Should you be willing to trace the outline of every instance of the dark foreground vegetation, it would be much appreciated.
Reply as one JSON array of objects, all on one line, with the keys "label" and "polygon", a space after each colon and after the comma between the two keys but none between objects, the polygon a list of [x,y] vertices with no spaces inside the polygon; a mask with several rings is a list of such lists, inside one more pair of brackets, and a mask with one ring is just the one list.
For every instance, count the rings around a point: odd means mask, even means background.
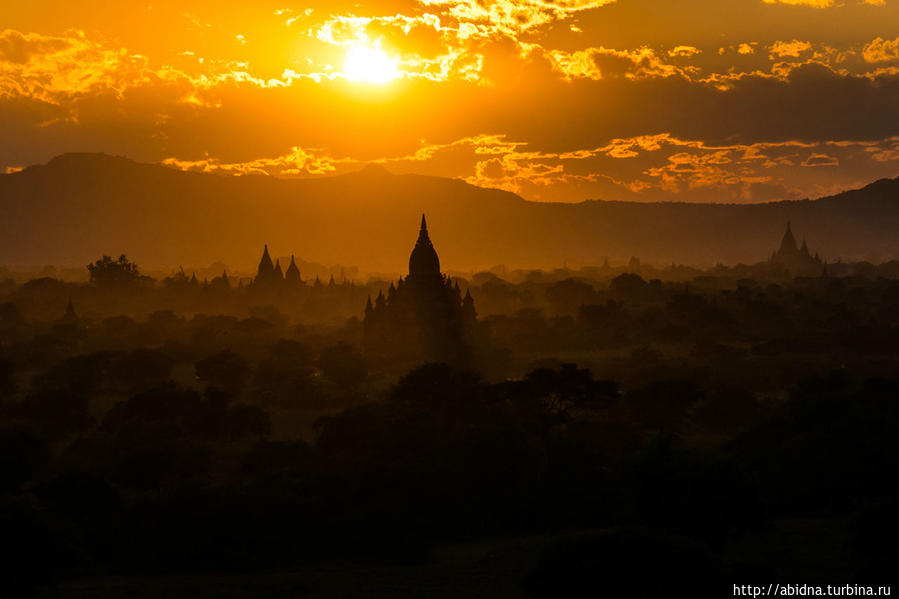
[{"label": "dark foreground vegetation", "polygon": [[[481,314],[473,368],[465,370],[442,364],[388,364],[363,352],[358,318],[332,324],[302,323],[283,306],[228,305],[217,316],[161,306],[160,292],[47,283],[6,286],[0,305],[0,596],[105,596],[255,596],[581,596],[579,589],[609,597],[728,596],[734,584],[756,582],[891,584],[899,558],[899,502],[894,479],[899,467],[899,282],[869,277],[819,277],[777,282],[700,279],[690,282],[646,281],[634,273],[602,282],[574,279],[512,284],[487,275],[469,284]],[[82,309],[63,310],[72,293],[80,294]]]}]

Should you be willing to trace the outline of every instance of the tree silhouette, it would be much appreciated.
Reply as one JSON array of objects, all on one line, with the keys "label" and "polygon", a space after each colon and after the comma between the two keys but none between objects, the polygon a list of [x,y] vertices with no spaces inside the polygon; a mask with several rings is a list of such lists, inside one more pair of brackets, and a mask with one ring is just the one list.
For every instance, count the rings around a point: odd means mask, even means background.
[{"label": "tree silhouette", "polygon": [[617,276],[610,281],[609,290],[615,295],[631,299],[638,299],[644,294],[648,284],[643,278],[636,274],[632,273],[624,273]]},{"label": "tree silhouette", "polygon": [[226,388],[233,391],[240,391],[250,375],[250,367],[245,359],[230,350],[225,350],[206,358],[196,363],[196,374],[201,381]]},{"label": "tree silhouette", "polygon": [[0,303],[0,335],[7,336],[11,336],[24,325],[24,320],[18,307],[12,302]]},{"label": "tree silhouette", "polygon": [[6,398],[11,396],[15,390],[15,374],[12,361],[6,357],[0,356],[0,406]]},{"label": "tree silhouette", "polygon": [[174,365],[174,360],[169,356],[159,351],[150,349],[139,349],[114,358],[109,366],[109,377],[112,383],[122,390],[129,391],[145,388],[160,384],[168,378]]},{"label": "tree silhouette", "polygon": [[692,381],[659,381],[632,392],[627,396],[627,404],[635,416],[646,428],[658,431],[663,436],[675,434],[679,432],[690,408],[704,398],[704,392],[698,384]]},{"label": "tree silhouette", "polygon": [[3,425],[0,429],[0,485],[0,491],[14,490],[22,483],[33,479],[35,474],[47,466],[51,459],[51,452],[46,443],[31,430],[25,427]]},{"label": "tree silhouette", "polygon": [[548,414],[563,420],[570,411],[578,409],[593,409],[605,407],[614,399],[620,396],[617,384],[611,381],[596,381],[588,369],[577,368],[575,364],[562,364],[558,370],[541,368],[530,372],[522,383],[521,387],[527,397],[537,400]]},{"label": "tree silhouette", "polygon": [[100,259],[87,266],[90,276],[90,281],[99,287],[106,288],[125,288],[134,284],[138,281],[140,274],[136,264],[128,260],[126,255],[122,253],[117,260],[105,255]]},{"label": "tree silhouette", "polygon": [[581,306],[588,305],[595,303],[596,293],[592,285],[583,281],[572,278],[568,278],[551,285],[546,292],[546,298],[553,306],[557,312],[565,314],[575,314]]},{"label": "tree silhouette", "polygon": [[352,390],[358,388],[368,375],[367,366],[361,352],[351,344],[345,343],[341,343],[322,349],[319,358],[319,367],[326,378],[341,387]]}]

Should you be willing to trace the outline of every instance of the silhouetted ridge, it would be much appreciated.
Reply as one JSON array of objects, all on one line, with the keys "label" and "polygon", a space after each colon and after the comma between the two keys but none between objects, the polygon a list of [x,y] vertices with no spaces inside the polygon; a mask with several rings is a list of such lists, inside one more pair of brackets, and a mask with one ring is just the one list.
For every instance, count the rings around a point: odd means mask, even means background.
[{"label": "silhouetted ridge", "polygon": [[363,167],[358,173],[362,175],[377,177],[390,176],[393,174],[387,168],[380,164],[370,163]]},{"label": "silhouetted ridge", "polygon": [[815,201],[822,202],[835,202],[865,200],[866,201],[886,201],[892,203],[899,203],[899,177],[892,179],[880,179],[861,188],[857,189],[844,191],[833,195],[820,198]]},{"label": "silhouetted ridge", "polygon": [[91,168],[132,168],[138,166],[154,166],[142,163],[139,163],[127,157],[111,155],[100,152],[73,152],[62,154],[53,158],[44,166],[52,168],[70,168],[74,167]]},{"label": "silhouetted ridge", "polygon": [[249,269],[257,266],[248,260],[262,240],[305,256],[359,266],[364,270],[390,272],[409,260],[406,230],[399,226],[426,213],[440,223],[441,242],[453,258],[451,269],[481,268],[497,264],[551,268],[563,263],[594,264],[637,257],[646,262],[708,265],[762,262],[770,259],[770,239],[779,238],[788,219],[825,261],[866,259],[883,260],[899,257],[899,179],[877,181],[868,186],[822,199],[745,205],[733,204],[655,203],[589,201],[576,204],[528,202],[511,192],[477,187],[461,180],[409,174],[387,176],[379,164],[359,172],[320,178],[231,177],[184,171],[101,154],[65,154],[44,165],[0,177],[0,210],[9,217],[0,221],[0,264],[83,264],[105,253],[126,251],[142,262],[162,266],[220,261]]},{"label": "silhouetted ridge", "polygon": [[115,156],[100,152],[74,152],[59,155],[44,164],[28,166],[18,174],[22,176],[42,176],[46,174],[52,177],[72,176],[80,174],[101,176],[110,178],[125,174],[132,174],[136,171],[167,171],[172,169],[160,165],[137,162],[129,158],[121,156]]}]

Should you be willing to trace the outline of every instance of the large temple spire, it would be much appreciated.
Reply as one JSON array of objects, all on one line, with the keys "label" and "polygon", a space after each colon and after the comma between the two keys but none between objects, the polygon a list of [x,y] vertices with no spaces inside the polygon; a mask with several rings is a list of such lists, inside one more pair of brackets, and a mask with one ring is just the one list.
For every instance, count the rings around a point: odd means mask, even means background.
[{"label": "large temple spire", "polygon": [[471,294],[461,297],[458,281],[441,273],[439,258],[429,235],[426,216],[421,214],[419,234],[409,259],[409,275],[379,290],[376,298],[369,297],[366,302],[363,321],[366,352],[375,357],[391,356],[400,363],[441,362],[468,367],[471,357],[471,347],[476,330],[477,316]]},{"label": "large temple spire", "polygon": [[429,237],[425,215],[422,213],[421,226],[418,239],[410,256],[409,267],[409,274],[414,277],[440,277],[440,266],[438,256]]},{"label": "large temple spire", "polygon": [[266,243],[258,268],[257,277],[261,276],[263,279],[274,272],[274,265],[270,257]]},{"label": "large temple spire", "polygon": [[817,272],[821,262],[817,255],[812,256],[805,238],[802,239],[801,248],[797,243],[792,231],[791,222],[787,221],[786,230],[782,239],[779,249],[773,253],[769,262],[776,265],[780,268],[796,273],[807,273],[813,270]]},{"label": "large temple spire", "polygon": [[788,219],[786,231],[782,240],[780,251],[781,254],[790,254],[798,252],[796,241],[791,230],[791,223]]},{"label": "large temple spire", "polygon": [[300,272],[296,264],[294,255],[292,253],[290,263],[285,273],[285,280],[289,283],[295,285],[301,284],[301,277]]}]

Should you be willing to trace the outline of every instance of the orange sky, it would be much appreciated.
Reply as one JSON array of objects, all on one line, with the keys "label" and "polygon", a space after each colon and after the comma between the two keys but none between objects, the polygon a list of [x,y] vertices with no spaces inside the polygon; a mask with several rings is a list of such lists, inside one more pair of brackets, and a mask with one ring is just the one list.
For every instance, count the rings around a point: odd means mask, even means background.
[{"label": "orange sky", "polygon": [[509,189],[533,200],[573,201],[603,199],[749,202],[817,196],[899,174],[899,0],[519,0],[439,0],[364,2],[272,2],[148,1],[144,4],[95,1],[5,3],[0,26],[0,172],[40,162],[67,151],[101,151],[188,169],[295,176],[318,176],[356,170],[368,162],[380,162],[392,171],[459,177],[475,184]]}]

